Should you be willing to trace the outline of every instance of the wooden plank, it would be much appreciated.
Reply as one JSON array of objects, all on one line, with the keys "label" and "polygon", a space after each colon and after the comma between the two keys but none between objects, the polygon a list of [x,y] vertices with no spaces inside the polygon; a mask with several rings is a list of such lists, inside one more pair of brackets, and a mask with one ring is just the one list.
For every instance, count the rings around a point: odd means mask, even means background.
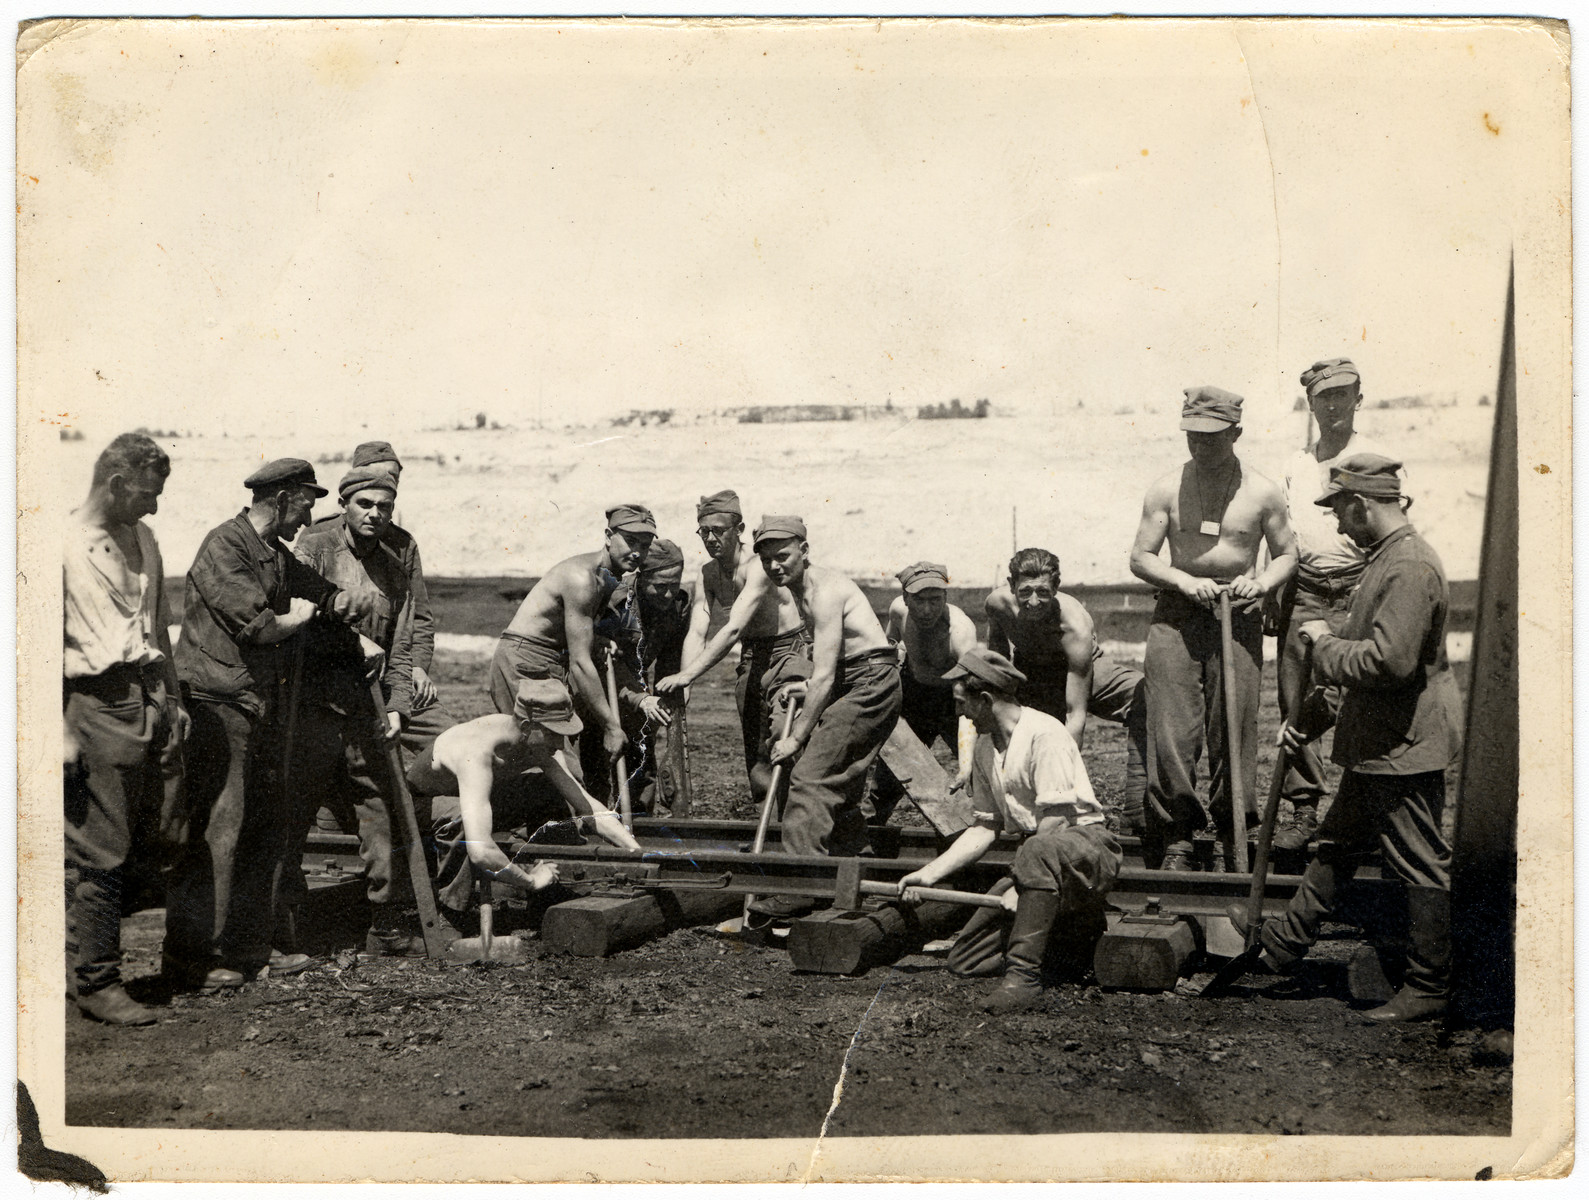
[{"label": "wooden plank", "polygon": [[584,957],[601,957],[641,943],[672,928],[718,920],[737,912],[743,899],[738,892],[682,888],[675,891],[651,888],[634,895],[594,895],[570,900],[548,907],[541,923],[541,936],[544,944],[553,951]]},{"label": "wooden plank", "polygon": [[911,908],[890,903],[857,911],[827,909],[792,922],[786,945],[795,969],[827,974],[854,974],[891,961],[915,949],[929,939],[960,927],[972,910],[962,905],[931,902]]},{"label": "wooden plank", "polygon": [[952,795],[949,791],[950,780],[932,754],[904,720],[899,720],[879,756],[896,778],[907,795],[942,838],[956,836],[970,825],[972,820],[970,801],[965,789]]}]

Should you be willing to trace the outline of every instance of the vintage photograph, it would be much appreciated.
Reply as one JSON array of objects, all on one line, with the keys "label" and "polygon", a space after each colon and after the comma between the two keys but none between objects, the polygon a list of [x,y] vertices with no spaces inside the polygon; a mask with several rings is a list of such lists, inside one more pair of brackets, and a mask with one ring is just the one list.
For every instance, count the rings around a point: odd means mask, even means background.
[{"label": "vintage photograph", "polygon": [[1566,24],[1539,20],[135,20],[28,22],[17,37],[19,1077],[41,1125],[34,1178],[248,1181],[1480,1178],[1562,1174],[1572,1166],[1570,211]]}]

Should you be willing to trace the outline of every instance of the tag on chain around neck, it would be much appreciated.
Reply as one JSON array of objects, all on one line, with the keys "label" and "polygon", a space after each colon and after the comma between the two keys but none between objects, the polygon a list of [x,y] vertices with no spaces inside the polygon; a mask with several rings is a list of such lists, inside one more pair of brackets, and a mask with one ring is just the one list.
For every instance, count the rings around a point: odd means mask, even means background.
[{"label": "tag on chain around neck", "polygon": [[1199,532],[1204,535],[1216,537],[1220,535],[1221,529],[1220,522],[1216,521],[1204,520],[1199,527]]}]

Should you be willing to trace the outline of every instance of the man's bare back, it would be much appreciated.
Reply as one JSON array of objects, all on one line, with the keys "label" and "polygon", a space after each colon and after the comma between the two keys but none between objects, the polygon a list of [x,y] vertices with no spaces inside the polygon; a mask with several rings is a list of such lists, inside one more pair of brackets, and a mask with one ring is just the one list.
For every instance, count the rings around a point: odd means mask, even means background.
[{"label": "man's bare back", "polygon": [[571,612],[593,623],[621,581],[601,565],[606,556],[605,552],[597,551],[573,556],[554,565],[532,588],[520,605],[505,632],[518,636],[540,640],[568,649],[566,626]]}]

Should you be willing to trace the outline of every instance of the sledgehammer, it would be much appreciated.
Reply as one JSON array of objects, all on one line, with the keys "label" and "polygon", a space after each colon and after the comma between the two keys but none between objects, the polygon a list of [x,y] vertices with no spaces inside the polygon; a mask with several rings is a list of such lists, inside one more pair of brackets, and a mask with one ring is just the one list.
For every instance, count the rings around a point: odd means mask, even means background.
[{"label": "sledgehammer", "polygon": [[[861,859],[847,858],[839,861],[835,880],[834,907],[841,911],[854,911],[860,909],[862,896],[876,896],[896,900],[901,898],[901,890],[897,884],[863,880],[861,876]],[[912,887],[913,894],[923,900],[990,908],[1000,908],[1004,905],[1000,896],[982,893],[974,893],[930,887]]]}]

